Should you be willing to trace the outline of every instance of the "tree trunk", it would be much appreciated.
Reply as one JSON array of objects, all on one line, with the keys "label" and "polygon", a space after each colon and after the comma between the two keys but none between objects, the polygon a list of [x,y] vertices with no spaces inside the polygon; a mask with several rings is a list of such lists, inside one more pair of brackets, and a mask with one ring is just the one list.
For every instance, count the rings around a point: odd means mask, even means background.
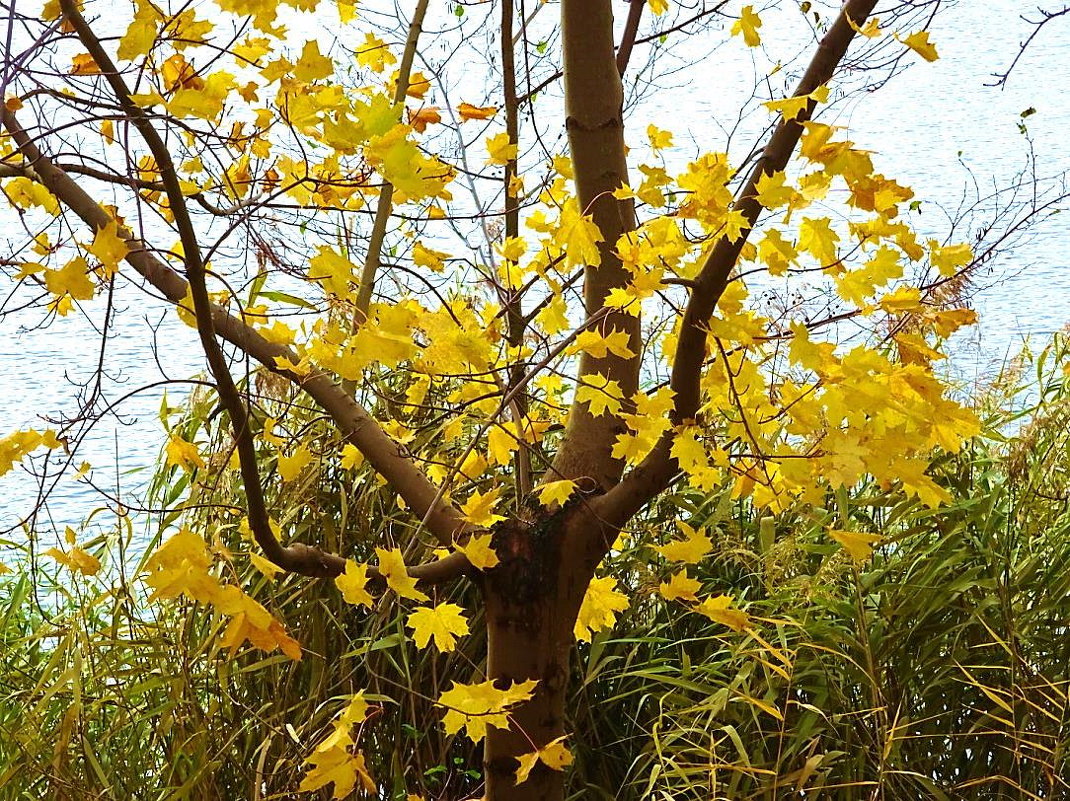
[{"label": "tree trunk", "polygon": [[594,565],[572,552],[579,538],[568,535],[567,516],[561,512],[557,519],[534,525],[514,524],[496,538],[495,546],[503,563],[488,573],[483,589],[486,608],[488,647],[487,675],[503,688],[533,678],[537,683],[532,700],[513,709],[509,730],[489,728],[485,745],[486,801],[562,801],[565,773],[537,764],[524,784],[514,783],[518,757],[530,753],[565,734],[565,702],[569,676],[569,662],[574,640],[573,628]]}]

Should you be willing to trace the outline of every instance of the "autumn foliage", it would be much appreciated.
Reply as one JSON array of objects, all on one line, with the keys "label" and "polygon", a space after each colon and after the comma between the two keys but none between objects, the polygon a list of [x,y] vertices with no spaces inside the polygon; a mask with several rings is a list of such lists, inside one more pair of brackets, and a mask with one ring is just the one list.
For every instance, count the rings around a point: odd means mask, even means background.
[{"label": "autumn foliage", "polygon": [[[250,563],[269,579],[286,572],[334,581],[338,608],[398,606],[416,648],[452,653],[463,638],[485,635],[487,652],[435,699],[445,732],[483,743],[487,799],[561,798],[571,756],[564,712],[572,649],[610,630],[632,601],[601,561],[642,539],[662,598],[737,637],[760,641],[777,622],[748,613],[747,602],[698,579],[724,533],[700,515],[675,512],[658,527],[643,525],[666,492],[722,495],[768,518],[824,507],[862,483],[939,508],[953,497],[929,470],[934,454],[955,452],[981,428],[934,369],[946,339],[975,316],[958,303],[955,286],[976,261],[970,245],[923,238],[909,224],[912,190],[880,172],[879,159],[819,115],[838,96],[841,61],[890,52],[933,61],[938,55],[920,21],[899,7],[874,15],[875,0],[854,0],[816,23],[813,56],[791,91],[755,104],[769,133],[744,163],[708,144],[687,156],[674,129],[626,126],[624,89],[639,24],[659,32],[678,9],[667,0],[631,1],[624,27],[614,25],[609,0],[561,0],[529,18],[509,0],[492,9],[419,3],[386,30],[353,2],[215,0],[215,6],[51,0],[25,24],[52,44],[30,47],[8,86],[0,145],[2,187],[26,234],[14,246],[9,280],[57,319],[78,313],[116,293],[163,297],[200,345],[229,439],[213,445],[175,427],[165,444],[165,467],[191,480],[141,578],[153,603],[196,602],[221,620],[218,645],[235,655],[257,650],[302,660],[301,639],[236,577],[235,565]],[[357,537],[293,542],[285,506],[329,470],[380,483],[396,507],[383,540],[357,558]],[[307,774],[297,790],[378,793],[360,735],[377,708],[359,691],[341,704],[329,731],[307,750]],[[436,38],[470,30],[494,30],[496,83],[472,86],[437,58]],[[0,474],[44,447],[59,455],[77,428],[20,432],[0,440]],[[884,537],[843,520],[826,531],[853,564],[864,564]],[[753,6],[727,7],[729,48],[764,48],[762,18]],[[807,303],[779,310],[757,303],[751,287],[773,281],[815,293]],[[192,511],[204,486],[240,487],[212,528]],[[52,556],[75,572],[96,572],[74,539]],[[467,608],[437,594],[450,581],[475,585]],[[68,128],[84,143],[76,155],[62,145]],[[544,31],[549,49],[516,31]],[[561,86],[555,102],[530,86]]]}]

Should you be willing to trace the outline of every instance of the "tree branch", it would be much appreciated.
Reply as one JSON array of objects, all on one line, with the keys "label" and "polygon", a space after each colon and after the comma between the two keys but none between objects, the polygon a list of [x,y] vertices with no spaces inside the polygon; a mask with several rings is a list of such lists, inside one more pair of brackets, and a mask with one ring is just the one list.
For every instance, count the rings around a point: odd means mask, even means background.
[{"label": "tree branch", "polygon": [[[675,396],[670,418],[674,427],[696,418],[701,402],[701,374],[706,355],[707,326],[751,231],[764,208],[757,198],[757,184],[762,177],[784,170],[803,132],[803,124],[813,113],[816,103],[812,98],[797,119],[780,122],[736,197],[733,207],[743,213],[746,225],[734,241],[723,236],[716,243],[701,267],[684,314],[670,380]],[[598,513],[614,525],[621,525],[670,484],[679,468],[670,454],[674,433],[670,428],[661,438],[651,453],[610,492],[592,502]],[[849,0],[821,42],[795,92],[794,97],[808,95],[831,79],[855,35],[865,22],[876,4],[876,0]]]},{"label": "tree branch", "polygon": [[[278,367],[277,358],[296,363],[300,359],[291,349],[265,339],[254,329],[219,306],[212,303],[210,313],[217,334],[275,373],[286,377],[302,388],[332,417],[347,440],[360,450],[372,465],[402,497],[418,517],[425,518],[429,530],[444,545],[451,546],[454,535],[470,528],[458,510],[436,498],[437,489],[402,451],[400,446],[387,436],[374,418],[325,372],[316,372],[306,376]],[[105,227],[113,218],[68,175],[45,156],[18,122],[13,112],[0,106],[0,120],[28,164],[19,167],[22,173],[38,181],[94,230]],[[127,229],[119,228],[118,234],[126,239],[130,249],[125,258],[130,265],[172,303],[179,304],[187,295],[187,282]]]}]

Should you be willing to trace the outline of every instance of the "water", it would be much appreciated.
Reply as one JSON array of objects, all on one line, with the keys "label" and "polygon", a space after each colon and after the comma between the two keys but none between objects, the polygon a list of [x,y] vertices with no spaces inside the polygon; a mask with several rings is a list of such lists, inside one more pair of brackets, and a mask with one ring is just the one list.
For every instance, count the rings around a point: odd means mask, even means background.
[{"label": "water", "polygon": [[[913,187],[924,203],[915,224],[937,236],[947,236],[950,220],[959,219],[957,237],[969,239],[987,219],[992,202],[982,201],[983,212],[969,213],[970,206],[1034,168],[1042,179],[1070,169],[1070,151],[1065,144],[1065,131],[1070,129],[1070,107],[1060,95],[1070,81],[1070,23],[1053,22],[1030,47],[1004,89],[986,87],[992,73],[1009,66],[1029,28],[1017,18],[1033,7],[1008,0],[953,5],[932,27],[942,58],[930,65],[910,54],[904,55],[905,72],[878,91],[833,107],[826,120],[844,126],[859,146],[875,151],[879,169]],[[109,415],[93,426],[72,458],[73,465],[90,462],[93,485],[135,506],[165,437],[157,416],[165,390],[176,404],[187,389],[180,381],[204,370],[194,332],[134,286],[118,286],[114,323],[108,342],[103,397],[110,402],[144,386],[120,404],[118,417]],[[1042,337],[1065,326],[1070,318],[1070,278],[1065,253],[1070,237],[1070,214],[1056,215],[1015,240],[990,263],[975,302],[982,324],[955,344],[958,369],[978,379],[1029,336]],[[90,306],[90,319],[74,314],[37,329],[38,319],[20,315],[0,322],[0,360],[4,377],[0,390],[0,433],[74,414],[96,367],[104,305],[98,301]],[[757,56],[730,44],[719,49],[715,79],[674,87],[671,80],[631,113],[632,138],[641,139],[648,120],[676,131],[678,140],[692,140],[696,149],[737,149],[751,140],[733,128],[732,108],[750,96]],[[94,487],[68,476],[58,479],[45,515],[36,521],[38,531],[61,530],[108,503]],[[6,501],[0,509],[0,529],[8,528],[30,512],[37,496],[37,482],[17,469],[2,479]],[[777,29],[778,18],[770,14],[762,32],[772,53],[798,29]],[[106,514],[94,519],[106,528],[114,518]],[[1019,113],[1033,107],[1036,113],[1024,120]],[[15,224],[5,210],[3,226]]]}]

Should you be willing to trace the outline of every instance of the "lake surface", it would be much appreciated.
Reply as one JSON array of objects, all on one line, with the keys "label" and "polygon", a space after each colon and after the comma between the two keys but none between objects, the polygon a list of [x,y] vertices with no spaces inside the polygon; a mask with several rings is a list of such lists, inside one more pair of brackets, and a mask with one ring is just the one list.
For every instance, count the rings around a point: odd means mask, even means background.
[{"label": "lake surface", "polygon": [[[880,90],[831,109],[825,120],[844,126],[857,145],[875,151],[879,170],[913,187],[923,207],[915,223],[943,238],[949,223],[976,200],[1014,183],[1035,152],[1038,175],[1046,179],[1070,169],[1070,103],[1065,102],[1065,87],[1070,86],[1070,22],[1054,22],[1046,28],[1023,57],[1005,89],[986,87],[993,73],[1008,67],[1029,29],[1017,16],[1034,10],[1028,2],[964,2],[948,8],[931,28],[942,58],[930,65],[908,53],[909,68]],[[177,403],[186,389],[180,382],[204,369],[194,332],[130,285],[118,287],[114,326],[106,344],[107,376],[101,388],[109,402],[148,385],[122,402],[118,416],[107,416],[93,427],[72,460],[92,463],[92,483],[135,506],[164,441],[158,414],[165,389]],[[980,380],[1028,337],[1044,337],[1070,323],[1070,276],[1066,255],[1070,240],[1070,213],[1057,214],[1008,243],[1012,246],[991,261],[974,302],[982,323],[956,342],[956,371],[968,379]],[[39,330],[25,315],[0,320],[0,433],[43,424],[41,417],[69,416],[78,409],[78,387],[91,379],[99,352],[104,303],[91,304],[91,321],[74,314]],[[707,85],[670,88],[634,113],[632,129],[639,139],[649,120],[700,141],[719,135],[710,119],[731,127],[735,90],[749,97],[754,79],[731,81],[732,74],[753,76],[753,65],[738,55]],[[105,502],[97,491],[67,475],[55,487],[46,515],[36,522],[46,547],[52,530],[76,524]],[[29,512],[37,495],[37,483],[17,469],[1,479],[5,500],[0,509],[0,529],[11,526]],[[969,240],[988,212],[965,217],[958,236]],[[763,33],[772,52],[780,35],[771,14]],[[112,527],[114,516],[95,517],[94,526]],[[1025,109],[1037,109],[1025,121],[1028,137],[1018,129]],[[7,239],[10,216],[0,216],[0,231]],[[149,520],[140,515],[134,529],[148,531]],[[704,149],[723,147],[713,140]]]}]

